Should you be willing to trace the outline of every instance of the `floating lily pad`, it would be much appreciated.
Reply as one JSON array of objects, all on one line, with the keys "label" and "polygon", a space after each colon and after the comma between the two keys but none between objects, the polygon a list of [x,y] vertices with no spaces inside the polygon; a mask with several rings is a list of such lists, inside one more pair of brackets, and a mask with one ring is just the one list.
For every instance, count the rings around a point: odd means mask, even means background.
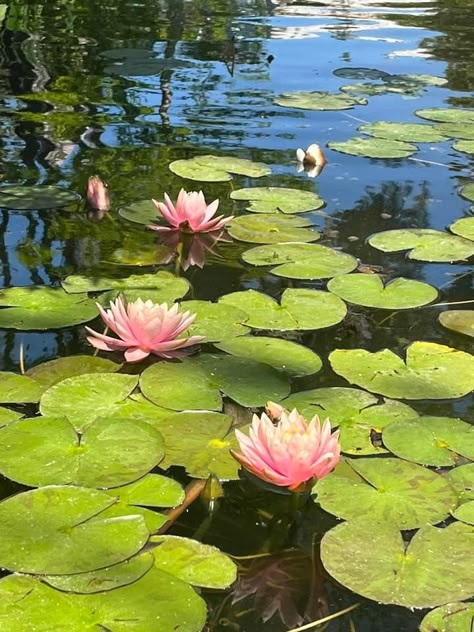
[{"label": "floating lily pad", "polygon": [[433,607],[448,602],[471,597],[474,591],[474,576],[472,572],[474,562],[473,531],[456,523],[445,528],[437,528],[429,525],[421,527],[407,545],[396,527],[385,520],[375,521],[364,518],[338,525],[325,534],[321,543],[321,556],[324,567],[337,581],[354,592],[379,602],[413,608]]},{"label": "floating lily pad", "polygon": [[101,358],[94,356],[78,355],[64,357],[42,363],[28,370],[27,375],[33,378],[38,382],[46,389],[64,379],[85,374],[116,372],[123,366],[110,360]]},{"label": "floating lily pad", "polygon": [[474,501],[470,501],[460,505],[453,513],[453,516],[458,520],[466,523],[470,525],[474,525]]},{"label": "floating lily pad", "polygon": [[393,252],[409,250],[408,258],[422,261],[437,262],[448,262],[464,260],[474,255],[474,245],[471,241],[440,231],[429,229],[396,229],[377,233],[369,238],[368,243],[373,247],[384,252]]},{"label": "floating lily pad", "polygon": [[97,316],[97,309],[93,301],[89,299],[86,294],[70,295],[60,288],[36,286],[28,287],[12,287],[0,291],[0,327],[24,330],[42,330],[68,327],[89,321]]},{"label": "floating lily pad", "polygon": [[356,105],[367,105],[367,100],[348,96],[344,94],[318,91],[312,91],[308,92],[302,91],[297,92],[290,92],[279,95],[274,101],[275,104],[284,107],[312,110],[344,110],[353,108]]},{"label": "floating lily pad", "polygon": [[469,463],[450,470],[446,473],[446,477],[455,489],[458,494],[460,504],[474,500],[474,463]]},{"label": "floating lily pad", "polygon": [[0,207],[15,210],[29,211],[34,210],[53,209],[66,206],[70,204],[77,203],[81,200],[81,196],[77,193],[53,186],[4,186],[0,187]]},{"label": "floating lily pad", "polygon": [[324,510],[346,520],[354,520],[360,517],[370,516],[370,520],[388,520],[402,529],[412,529],[420,527],[428,523],[435,524],[446,518],[457,503],[456,492],[445,478],[419,465],[395,458],[363,458],[355,460],[343,460],[331,474],[318,481],[314,489],[318,501]]},{"label": "floating lily pad", "polygon": [[8,498],[0,503],[0,563],[2,567],[14,571],[39,574],[65,574],[85,572],[112,565],[129,558],[141,549],[147,540],[149,534],[142,517],[133,515],[117,518],[102,518],[101,513],[114,503],[114,499],[102,492],[86,488],[66,486],[50,486],[22,493]]},{"label": "floating lily pad", "polygon": [[196,314],[196,319],[186,333],[188,335],[199,335],[204,336],[207,342],[214,342],[247,334],[250,330],[245,324],[248,318],[245,312],[233,306],[219,303],[213,303],[206,301],[186,301],[181,304],[181,309]]},{"label": "floating lily pad", "polygon": [[333,74],[338,77],[356,80],[377,80],[387,78],[390,76],[387,72],[372,68],[360,67],[343,67],[337,69],[333,71]]},{"label": "floating lily pad", "polygon": [[474,242],[474,217],[465,217],[457,220],[449,226],[450,231],[460,236],[470,240]]},{"label": "floating lily pad", "polygon": [[142,478],[129,484],[114,488],[108,492],[110,494],[129,505],[133,505],[153,507],[174,507],[178,505],[183,501],[185,496],[184,491],[177,481],[168,477],[156,474],[148,474]]},{"label": "floating lily pad", "polygon": [[[253,188],[245,188],[234,191],[230,194],[231,198],[237,200],[246,200],[251,202],[245,209],[254,213],[261,213],[265,214],[274,213],[286,214],[303,213],[319,209],[325,205],[324,201],[315,193],[298,189],[279,187],[255,187]],[[263,221],[268,222],[267,217]]]},{"label": "floating lily pad", "polygon": [[298,242],[308,242],[317,241],[320,237],[320,232],[306,227],[311,225],[311,222],[297,217],[273,216],[267,214],[265,215],[251,215],[241,216],[233,219],[228,231],[232,237],[241,241],[256,243],[278,243],[282,241],[287,242],[295,241]]},{"label": "floating lily pad", "polygon": [[453,149],[454,149],[461,152],[470,154],[474,154],[474,140],[459,140],[453,144]]},{"label": "floating lily pad", "polygon": [[158,432],[143,421],[136,419],[101,418],[92,423],[82,435],[78,436],[71,423],[64,418],[36,417],[29,419],[23,419],[0,429],[0,472],[9,478],[28,486],[63,485],[69,484],[86,487],[106,488],[120,486],[140,478],[156,466],[164,456],[163,440]]},{"label": "floating lily pad", "polygon": [[393,94],[397,94],[413,96],[420,96],[420,91],[419,86],[411,82],[406,82],[403,84],[397,84],[391,85],[387,83],[358,82],[358,83],[345,85],[340,87],[340,90],[344,93],[359,97]]},{"label": "floating lily pad", "polygon": [[38,402],[44,389],[42,388],[41,384],[29,376],[16,374],[7,372],[0,372],[0,403],[5,404],[35,403]]},{"label": "floating lily pad", "polygon": [[98,417],[105,417],[111,415],[115,406],[123,402],[138,384],[138,377],[131,375],[104,373],[95,373],[68,378],[55,384],[43,393],[40,403],[40,413],[46,417],[55,416],[66,416],[77,431],[82,432]]},{"label": "floating lily pad", "polygon": [[350,382],[355,384],[372,392],[395,398],[408,399],[441,399],[462,397],[474,389],[474,356],[447,346],[429,342],[417,341],[408,346],[406,364],[399,356],[387,349],[373,353],[360,349],[337,349],[328,356],[333,370]]},{"label": "floating lily pad", "polygon": [[457,124],[455,123],[439,123],[435,125],[435,128],[439,130],[441,133],[447,137],[452,138],[468,140],[474,140],[474,118],[472,123]]},{"label": "floating lily pad", "polygon": [[390,74],[385,80],[391,83],[398,83],[402,84],[409,83],[413,83],[425,86],[435,86],[440,87],[448,85],[448,80],[444,77],[427,74]]},{"label": "floating lily pad", "polygon": [[249,177],[262,177],[271,173],[271,169],[266,164],[228,156],[202,155],[204,156],[197,156],[191,159],[174,161],[169,164],[169,169],[175,174],[181,177],[193,180],[209,182],[215,182],[231,180],[232,178],[231,174],[243,175]]},{"label": "floating lily pad", "polygon": [[470,201],[474,202],[474,183],[470,183],[465,185],[460,189],[460,195],[466,199]]},{"label": "floating lily pad", "polygon": [[438,319],[443,326],[449,329],[469,336],[474,337],[474,310],[449,310],[439,314]]},{"label": "floating lily pad", "polygon": [[104,72],[109,75],[130,76],[150,76],[159,74],[164,70],[178,68],[189,67],[193,65],[189,60],[179,59],[175,57],[160,57],[158,52],[152,49],[128,48],[117,48],[103,51],[100,56],[110,61],[110,65],[105,67]]},{"label": "floating lily pad", "polygon": [[341,142],[333,141],[328,143],[328,148],[347,154],[372,158],[386,159],[395,158],[404,158],[413,155],[417,150],[416,145],[400,141],[383,138],[368,138],[354,137],[347,141]]},{"label": "floating lily pad", "polygon": [[311,375],[318,372],[322,367],[322,362],[318,355],[305,346],[284,339],[261,336],[247,336],[233,339],[226,339],[216,346],[227,353],[267,364],[288,375],[295,376]]},{"label": "floating lily pad", "polygon": [[276,266],[271,269],[272,274],[283,277],[301,279],[314,279],[327,278],[351,272],[357,267],[357,260],[350,255],[318,244],[282,243],[271,245],[257,246],[246,251],[242,256],[245,262],[258,266]]},{"label": "floating lily pad", "polygon": [[[23,414],[0,406],[0,429],[23,417]],[[0,372],[0,380],[2,374]]]},{"label": "floating lily pad", "polygon": [[364,124],[358,127],[358,131],[375,137],[400,141],[411,142],[434,142],[445,141],[446,137],[432,125],[378,121],[379,122]]},{"label": "floating lily pad", "polygon": [[150,198],[145,200],[137,201],[119,209],[118,214],[125,219],[132,222],[144,225],[151,225],[156,222],[158,215],[156,208]]},{"label": "floating lily pad", "polygon": [[474,461],[474,426],[457,419],[430,416],[416,419],[403,420],[393,424],[383,430],[383,442],[391,452],[404,459],[424,465],[447,467],[458,464],[460,455]]},{"label": "floating lily pad", "polygon": [[280,306],[276,300],[265,294],[252,290],[231,293],[223,296],[219,300],[219,304],[232,305],[237,307],[246,313],[248,317],[246,324],[252,328],[278,331],[313,330],[332,326],[342,321],[347,313],[347,309],[345,303],[333,294],[325,291],[306,289],[295,289],[289,288],[282,293]]},{"label": "floating lily pad", "polygon": [[432,108],[430,109],[423,109],[415,111],[415,114],[419,117],[433,121],[458,124],[474,124],[474,110],[453,108]]},{"label": "floating lily pad", "polygon": [[402,278],[396,278],[385,285],[378,275],[359,274],[341,275],[330,280],[327,287],[332,292],[344,300],[354,304],[385,309],[406,309],[413,308],[428,304],[436,299],[438,295],[437,289],[430,285],[423,282]]},{"label": "floating lily pad", "polygon": [[141,393],[134,393],[117,405],[114,409],[114,415],[123,418],[143,418],[147,421],[159,418],[159,419],[166,418],[170,415],[170,409],[164,408],[154,404],[143,396]]},{"label": "floating lily pad", "polygon": [[423,619],[420,625],[420,632],[472,632],[472,623],[474,619],[474,603],[457,602],[448,604],[438,608],[428,613]]}]

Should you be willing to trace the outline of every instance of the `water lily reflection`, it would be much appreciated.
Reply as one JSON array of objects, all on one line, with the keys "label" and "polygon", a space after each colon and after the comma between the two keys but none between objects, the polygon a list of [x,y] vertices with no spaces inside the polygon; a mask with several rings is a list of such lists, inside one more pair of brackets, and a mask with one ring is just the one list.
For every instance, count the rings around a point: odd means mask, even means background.
[{"label": "water lily reflection", "polygon": [[[223,230],[205,233],[184,233],[179,230],[163,232],[159,236],[158,243],[168,247],[172,252],[177,254],[177,262],[185,272],[192,266],[196,266],[202,269],[205,263],[207,254],[216,252],[214,249],[218,243],[229,243],[233,241]],[[174,255],[170,254],[169,261]]]},{"label": "water lily reflection", "polygon": [[306,151],[300,148],[296,149],[297,165],[297,172],[299,173],[305,171],[308,177],[317,177],[323,170],[327,162],[324,154],[319,145],[315,144],[311,144]]}]

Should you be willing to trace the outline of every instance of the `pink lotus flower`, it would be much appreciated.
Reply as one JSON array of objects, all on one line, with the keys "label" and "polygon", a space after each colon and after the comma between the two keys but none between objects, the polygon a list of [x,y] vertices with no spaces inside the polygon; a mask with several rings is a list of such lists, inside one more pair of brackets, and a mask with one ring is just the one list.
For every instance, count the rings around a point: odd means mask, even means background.
[{"label": "pink lotus flower", "polygon": [[193,191],[188,193],[181,188],[175,207],[168,196],[165,192],[165,203],[154,200],[153,201],[158,210],[170,226],[149,225],[148,228],[159,231],[169,231],[175,229],[193,233],[200,232],[208,232],[220,230],[233,218],[232,216],[224,217],[223,215],[214,217],[219,204],[218,200],[213,201],[211,204],[207,205],[202,191],[198,192]]},{"label": "pink lotus flower", "polygon": [[[339,431],[332,433],[330,423],[327,419],[322,426],[317,414],[308,424],[295,408],[291,413],[283,410],[279,421],[276,426],[264,412],[260,418],[254,414],[249,436],[238,430],[235,431],[242,453],[231,452],[244,468],[263,480],[278,486],[288,487],[292,492],[305,483],[326,476],[336,465],[340,458]],[[269,403],[273,407],[277,405]]]},{"label": "pink lotus flower", "polygon": [[102,211],[108,211],[110,208],[110,203],[108,189],[104,182],[97,176],[91,176],[88,180],[86,197],[88,205],[94,209]]},{"label": "pink lotus flower", "polygon": [[150,353],[166,358],[178,357],[185,354],[181,350],[204,341],[203,336],[191,336],[185,339],[177,337],[190,326],[195,319],[195,315],[189,312],[179,313],[179,307],[177,303],[169,309],[166,303],[159,305],[149,300],[144,302],[140,298],[126,306],[120,297],[114,301],[110,301],[110,310],[105,310],[97,304],[101,316],[108,328],[118,335],[118,339],[96,332],[88,327],[85,328],[91,335],[87,340],[97,349],[109,351],[125,350],[125,361],[135,362],[147,357]]}]

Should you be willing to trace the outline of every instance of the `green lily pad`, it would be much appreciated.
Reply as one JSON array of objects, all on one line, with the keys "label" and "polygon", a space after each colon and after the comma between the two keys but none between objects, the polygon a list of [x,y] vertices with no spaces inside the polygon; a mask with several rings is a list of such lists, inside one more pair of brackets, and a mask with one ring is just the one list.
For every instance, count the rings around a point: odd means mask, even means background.
[{"label": "green lily pad", "polygon": [[111,416],[115,406],[123,402],[138,384],[138,377],[131,375],[104,373],[96,373],[67,378],[47,389],[42,396],[40,402],[40,413],[46,417],[57,416],[66,416],[77,431],[82,432],[98,417]]},{"label": "green lily pad", "polygon": [[154,404],[143,396],[141,393],[134,393],[117,405],[114,409],[114,415],[123,418],[142,418],[146,420],[167,418],[170,414],[170,410]]},{"label": "green lily pad", "polygon": [[175,410],[222,410],[222,400],[220,391],[243,406],[251,407],[264,405],[268,399],[277,400],[286,396],[289,391],[289,385],[286,379],[274,369],[265,364],[232,356],[202,354],[192,358],[186,358],[181,362],[159,362],[146,369],[140,376],[140,389],[149,400],[158,405]]},{"label": "green lily pad", "polygon": [[280,306],[276,300],[265,294],[252,290],[231,293],[223,296],[219,300],[219,304],[232,305],[237,307],[246,313],[248,317],[246,324],[252,328],[259,329],[282,331],[313,330],[332,326],[342,321],[345,317],[347,310],[345,303],[333,294],[319,290],[289,288],[282,293]]},{"label": "green lily pad", "polygon": [[195,586],[213,589],[226,589],[236,580],[237,568],[233,561],[216,547],[204,544],[188,538],[162,535],[164,536],[153,536],[150,541],[156,547],[152,550],[156,567],[185,582]]},{"label": "green lily pad", "polygon": [[393,252],[409,250],[408,259],[433,262],[448,262],[464,260],[474,255],[474,245],[471,241],[440,231],[429,229],[396,229],[377,233],[369,238],[368,243],[373,247],[384,252]]},{"label": "green lily pad", "polygon": [[119,48],[103,51],[100,56],[106,59],[109,63],[104,70],[105,74],[124,76],[144,76],[157,75],[166,70],[177,68],[191,67],[193,64],[188,60],[181,59],[174,57],[160,57],[159,52],[153,49],[135,48]]},{"label": "green lily pad", "polygon": [[474,183],[468,183],[461,188],[459,192],[461,196],[470,201],[474,202]]},{"label": "green lily pad", "polygon": [[389,450],[401,458],[421,464],[441,467],[445,466],[449,467],[458,464],[460,455],[474,461],[474,426],[456,418],[430,417],[403,420],[386,427],[383,432],[383,442]]},{"label": "green lily pad", "polygon": [[419,86],[411,82],[407,82],[403,84],[397,85],[398,84],[391,85],[388,83],[381,83],[360,82],[341,86],[340,89],[343,93],[349,94],[353,96],[362,97],[392,94],[397,94],[413,96],[420,96],[420,91]]},{"label": "green lily pad", "polygon": [[446,473],[446,477],[458,494],[460,504],[474,500],[474,463],[469,463],[450,470]]},{"label": "green lily pad", "polygon": [[115,564],[129,558],[141,549],[147,540],[149,534],[142,517],[133,515],[117,518],[103,518],[100,514],[114,503],[114,499],[102,492],[86,488],[66,486],[50,486],[12,496],[0,503],[0,564],[9,570],[37,574],[66,574],[90,571]]},{"label": "green lily pad", "polygon": [[42,385],[29,376],[16,374],[7,372],[0,372],[0,402],[3,404],[37,403],[39,400],[43,391]]},{"label": "green lily pad", "polygon": [[328,278],[351,272],[357,267],[357,260],[350,255],[318,244],[280,243],[279,244],[258,246],[248,250],[242,255],[243,261],[256,266],[276,266],[271,269],[272,274],[283,277],[309,280],[314,279]]},{"label": "green lily pad", "polygon": [[29,287],[12,287],[0,291],[0,327],[11,328],[22,330],[39,330],[54,329],[72,326],[89,321],[97,316],[97,309],[93,301],[89,299],[85,293],[72,296],[66,293],[63,289],[41,286],[31,286]]},{"label": "green lily pad", "polygon": [[276,369],[293,377],[311,375],[321,370],[322,362],[318,355],[305,346],[284,339],[262,336],[248,336],[232,339],[226,339],[215,346],[230,354],[268,364]]},{"label": "green lily pad", "polygon": [[358,131],[375,137],[387,139],[414,143],[415,142],[434,142],[445,141],[446,137],[432,125],[378,121],[379,122],[364,124],[358,127]]},{"label": "green lily pad", "polygon": [[118,213],[122,218],[132,222],[144,225],[151,225],[157,221],[158,214],[157,210],[151,199],[146,199],[135,202],[123,207],[119,208]]},{"label": "green lily pad", "polygon": [[471,597],[474,591],[474,576],[471,571],[474,564],[473,529],[459,528],[457,523],[441,529],[428,525],[422,526],[407,545],[396,526],[385,521],[368,520],[364,518],[338,525],[325,534],[321,543],[321,556],[324,567],[337,581],[354,592],[381,603],[394,604],[412,608],[434,607],[447,602]]},{"label": "green lily pad", "polygon": [[356,80],[365,80],[363,79],[377,80],[386,78],[390,76],[387,72],[379,70],[380,69],[361,67],[344,67],[333,70],[333,74],[338,77]]},{"label": "green lily pad", "polygon": [[228,231],[232,237],[241,241],[256,243],[278,243],[282,241],[289,242],[293,241],[300,242],[308,242],[317,241],[320,237],[320,233],[307,227],[311,225],[311,222],[297,217],[273,216],[265,215],[249,215],[237,217],[233,219]]},{"label": "green lily pad", "polygon": [[157,474],[148,474],[140,479],[131,483],[113,489],[107,492],[128,505],[133,505],[153,507],[175,507],[183,502],[185,496],[184,491],[180,484],[173,479]]},{"label": "green lily pad", "polygon": [[191,159],[174,161],[169,164],[169,169],[175,174],[181,177],[193,180],[208,182],[214,182],[227,181],[232,179],[232,174],[242,175],[249,177],[262,177],[271,173],[271,169],[266,164],[228,156],[202,155]]},{"label": "green lily pad", "polygon": [[274,101],[275,104],[284,107],[312,110],[342,110],[351,109],[356,105],[367,105],[367,100],[348,96],[344,94],[319,91],[312,91],[308,92],[302,91],[290,92],[279,95]]},{"label": "green lily pad", "polygon": [[417,150],[416,145],[400,141],[377,137],[369,138],[354,137],[346,141],[341,142],[333,141],[328,143],[328,148],[347,154],[372,158],[386,159],[395,158],[404,158],[413,155]]},{"label": "green lily pad", "polygon": [[114,250],[105,260],[107,263],[125,266],[142,267],[149,267],[169,263],[171,256],[170,248],[168,246],[154,243],[149,244],[143,244],[140,248],[132,247],[128,248],[124,247]]},{"label": "green lily pad", "polygon": [[186,301],[181,304],[181,309],[196,314],[196,319],[186,333],[191,336],[196,335],[204,336],[206,342],[214,342],[247,334],[251,330],[244,324],[247,320],[247,315],[244,311],[232,306],[219,303],[214,303],[207,301]]},{"label": "green lily pad", "polygon": [[430,285],[423,282],[402,278],[396,278],[385,285],[379,275],[359,274],[341,275],[330,280],[327,287],[332,292],[347,302],[370,307],[399,310],[413,308],[428,304],[436,299],[438,295],[437,289]]},{"label": "green lily pad", "polygon": [[453,149],[454,149],[461,152],[470,154],[474,154],[474,140],[459,140],[453,144]]},{"label": "green lily pad", "polygon": [[[251,202],[245,209],[254,213],[272,214],[286,214],[303,213],[320,209],[325,203],[318,195],[310,191],[280,187],[256,187],[252,188],[245,188],[234,191],[230,194],[231,199],[238,200],[246,200]],[[270,221],[266,218],[263,218],[265,222]]]},{"label": "green lily pad", "polygon": [[428,613],[423,619],[420,625],[420,632],[472,632],[472,623],[474,619],[474,603],[457,602],[448,604],[438,608]]},{"label": "green lily pad", "polygon": [[438,319],[443,326],[449,329],[469,336],[474,337],[474,310],[449,310],[439,314]]},{"label": "green lily pad", "polygon": [[9,478],[28,486],[62,485],[71,484],[84,487],[107,488],[120,486],[140,478],[156,466],[164,456],[163,440],[157,431],[140,419],[117,419],[113,417],[97,419],[80,437],[67,419],[50,417],[36,417],[29,419],[23,419],[0,429],[0,471]]},{"label": "green lily pad", "polygon": [[[6,426],[23,417],[23,414],[9,409],[4,407],[0,407],[0,428]],[[0,375],[1,377],[1,372]]]},{"label": "green lily pad", "polygon": [[329,359],[333,370],[350,382],[370,391],[394,398],[409,399],[441,399],[462,397],[474,389],[474,356],[447,346],[429,342],[417,341],[408,346],[406,364],[399,356],[387,349],[372,353],[363,349],[335,350],[330,354]]},{"label": "green lily pad", "polygon": [[470,525],[474,525],[474,500],[462,504],[453,512],[453,516],[458,520],[466,523]]},{"label": "green lily pad", "polygon": [[4,186],[0,187],[0,207],[7,209],[29,211],[34,210],[53,209],[66,206],[70,204],[77,203],[81,200],[81,196],[77,193],[54,186]]},{"label": "green lily pad", "polygon": [[474,123],[474,110],[453,108],[433,108],[429,109],[423,109],[415,111],[416,116],[433,121],[460,125],[461,124],[465,124],[469,125]]},{"label": "green lily pad", "polygon": [[412,82],[420,85],[427,86],[435,86],[440,87],[448,85],[448,80],[444,77],[437,76],[428,74],[391,74],[393,75],[388,75],[388,77],[384,79],[390,83],[402,83]]},{"label": "green lily pad", "polygon": [[455,123],[437,123],[434,127],[447,137],[451,138],[467,140],[474,140],[474,120],[470,123],[459,124]]},{"label": "green lily pad", "polygon": [[322,508],[330,513],[347,520],[370,516],[370,520],[385,520],[397,525],[401,529],[415,529],[428,523],[435,524],[446,518],[457,504],[456,492],[445,478],[419,465],[395,458],[362,458],[355,460],[342,460],[334,471],[324,478],[318,481],[313,490]]},{"label": "green lily pad", "polygon": [[457,220],[449,226],[449,230],[454,233],[460,236],[470,240],[474,241],[474,217],[465,217]]},{"label": "green lily pad", "polygon": [[64,357],[42,363],[28,370],[26,374],[34,379],[42,385],[45,390],[60,381],[67,378],[86,374],[116,372],[123,366],[110,360],[101,358],[94,356],[78,355]]}]

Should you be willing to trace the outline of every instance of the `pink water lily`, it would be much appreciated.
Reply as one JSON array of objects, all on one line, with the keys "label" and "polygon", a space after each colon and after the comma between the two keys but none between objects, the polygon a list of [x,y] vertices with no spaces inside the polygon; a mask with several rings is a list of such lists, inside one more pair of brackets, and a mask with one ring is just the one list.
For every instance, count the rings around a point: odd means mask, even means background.
[{"label": "pink water lily", "polygon": [[220,230],[234,217],[230,216],[225,217],[222,215],[214,217],[219,204],[219,200],[214,200],[211,204],[207,204],[202,191],[198,192],[187,192],[182,188],[177,199],[176,205],[173,204],[169,196],[165,193],[165,203],[154,200],[153,201],[158,210],[169,226],[151,225],[148,228],[159,231],[169,231],[175,229],[193,233],[202,232],[208,232]]},{"label": "pink water lily", "polygon": [[108,211],[110,208],[110,203],[108,189],[105,183],[97,176],[91,176],[88,180],[86,196],[87,202],[91,208],[101,211]]},{"label": "pink water lily", "polygon": [[[339,431],[332,433],[329,419],[322,424],[316,414],[309,423],[295,409],[290,413],[282,409],[280,419],[276,426],[264,412],[260,417],[254,415],[248,436],[236,429],[235,433],[242,453],[232,452],[233,456],[240,462],[243,467],[261,479],[278,486],[287,487],[293,492],[305,483],[324,477],[335,467],[340,458]],[[276,406],[270,402],[270,406],[274,411]]]},{"label": "pink water lily", "polygon": [[179,337],[194,321],[196,315],[189,312],[180,313],[178,304],[174,304],[170,309],[166,303],[160,305],[148,300],[144,302],[140,298],[125,305],[121,297],[110,303],[110,309],[106,310],[97,304],[101,316],[108,328],[117,334],[118,339],[95,331],[88,327],[85,328],[91,335],[86,339],[97,349],[108,351],[124,350],[126,361],[135,362],[147,357],[149,353],[166,358],[177,357],[186,354],[183,350],[204,340],[202,336]]}]

